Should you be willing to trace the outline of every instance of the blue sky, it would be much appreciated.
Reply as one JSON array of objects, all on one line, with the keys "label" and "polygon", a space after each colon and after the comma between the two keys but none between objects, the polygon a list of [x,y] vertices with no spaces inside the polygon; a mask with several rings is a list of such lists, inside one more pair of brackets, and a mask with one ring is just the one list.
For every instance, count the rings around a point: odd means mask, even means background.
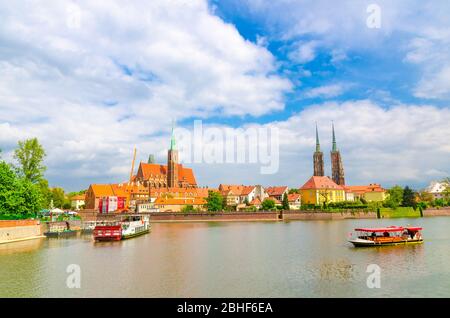
[{"label": "blue sky", "polygon": [[[449,1],[344,1],[340,2],[289,0],[275,1],[143,1],[135,0],[124,7],[120,1],[61,1],[44,7],[32,1],[18,1],[0,4],[0,146],[5,160],[12,161],[12,152],[18,140],[37,136],[46,148],[47,177],[52,185],[74,190],[85,188],[91,183],[126,181],[130,167],[132,148],[138,147],[138,160],[146,160],[149,153],[154,153],[158,161],[165,162],[172,120],[176,120],[179,128],[192,129],[194,120],[201,119],[206,127],[236,129],[275,127],[280,131],[280,168],[276,174],[262,175],[257,164],[193,164],[199,184],[211,186],[226,183],[301,186],[311,174],[314,145],[314,124],[318,123],[328,174],[332,119],[335,124],[348,184],[360,184],[378,182],[387,187],[396,184],[423,187],[432,180],[450,175],[450,19]],[[381,21],[380,28],[367,28],[368,6],[373,3],[378,5]]]}]

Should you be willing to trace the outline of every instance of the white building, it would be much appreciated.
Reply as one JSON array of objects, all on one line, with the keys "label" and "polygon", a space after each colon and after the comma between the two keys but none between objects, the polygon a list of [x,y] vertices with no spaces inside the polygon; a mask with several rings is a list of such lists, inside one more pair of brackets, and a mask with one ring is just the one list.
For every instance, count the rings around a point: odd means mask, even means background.
[{"label": "white building", "polygon": [[85,206],[85,196],[84,194],[82,195],[78,195],[71,197],[70,202],[71,200],[71,206],[73,209],[78,211],[79,210],[84,206]]},{"label": "white building", "polygon": [[447,186],[448,188],[449,184],[445,182],[432,181],[428,187],[426,188],[426,192],[428,192],[432,194],[435,199],[438,199],[443,198],[443,193]]}]

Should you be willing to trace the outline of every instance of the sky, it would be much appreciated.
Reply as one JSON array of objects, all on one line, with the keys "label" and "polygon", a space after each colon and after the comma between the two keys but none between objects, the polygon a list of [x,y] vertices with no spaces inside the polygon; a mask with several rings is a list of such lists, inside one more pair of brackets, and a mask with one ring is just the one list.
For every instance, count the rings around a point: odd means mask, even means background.
[{"label": "sky", "polygon": [[104,1],[56,1],[49,3],[19,0],[0,2],[0,147],[3,159],[12,162],[12,153],[19,140],[37,137],[47,151],[45,176],[52,186],[60,186],[69,191],[84,189],[92,183],[123,182],[129,178],[133,149],[137,147],[137,161],[147,161],[148,154],[154,154],[158,162],[166,163],[173,120],[177,129],[193,130],[195,120],[201,120],[205,128],[236,131],[248,129],[277,129],[279,137],[279,168],[273,174],[261,174],[259,163],[184,163],[194,169],[199,186],[215,187],[223,183],[301,186],[312,175],[312,155],[315,148],[315,126],[317,122],[325,163],[325,173],[330,176],[331,122],[335,125],[337,142],[343,161],[347,185],[379,183],[383,186],[406,185],[419,189],[450,174],[450,1],[339,1],[281,1],[243,0],[211,1],[200,0]]}]

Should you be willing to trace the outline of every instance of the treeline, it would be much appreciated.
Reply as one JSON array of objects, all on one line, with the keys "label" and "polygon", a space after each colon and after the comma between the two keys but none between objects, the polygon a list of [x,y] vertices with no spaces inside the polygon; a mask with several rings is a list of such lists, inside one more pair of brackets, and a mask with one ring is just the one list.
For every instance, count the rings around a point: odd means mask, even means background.
[{"label": "treeline", "polygon": [[19,141],[13,155],[14,163],[6,163],[1,156],[1,149],[0,152],[0,218],[7,219],[16,219],[36,217],[39,211],[50,208],[50,206],[61,208],[70,208],[70,202],[68,197],[62,188],[50,188],[48,182],[44,177],[46,167],[43,163],[46,155],[45,150],[39,142],[37,138],[33,138],[22,141]]},{"label": "treeline", "polygon": [[389,196],[383,203],[384,207],[392,208],[394,209],[398,207],[412,207],[415,209],[419,207],[423,209],[428,207],[445,206],[450,206],[450,178],[447,178],[441,181],[448,185],[442,194],[442,198],[436,198],[430,193],[424,190],[422,191],[416,191],[407,186],[403,188],[397,185],[388,190]]}]

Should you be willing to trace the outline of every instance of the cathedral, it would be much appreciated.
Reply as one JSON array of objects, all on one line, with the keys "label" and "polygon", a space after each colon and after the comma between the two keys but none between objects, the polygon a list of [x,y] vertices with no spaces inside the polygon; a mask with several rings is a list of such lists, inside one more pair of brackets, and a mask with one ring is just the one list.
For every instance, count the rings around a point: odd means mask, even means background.
[{"label": "cathedral", "polygon": [[149,157],[148,163],[141,162],[134,180],[146,186],[150,185],[151,188],[197,188],[196,180],[192,169],[184,167],[182,164],[178,163],[178,151],[176,148],[176,143],[174,133],[172,127],[172,134],[169,151],[168,149],[167,165],[155,164],[154,162],[154,158],[151,154]]},{"label": "cathedral", "polygon": [[[345,185],[344,169],[340,152],[337,148],[335,133],[334,128],[334,122],[332,125],[332,149],[330,154],[331,156],[331,164],[332,180],[337,184],[343,186]],[[313,155],[313,164],[314,168],[313,175],[316,176],[324,176],[324,162],[323,153],[320,149],[320,145],[317,124],[316,125],[316,150]]]}]

